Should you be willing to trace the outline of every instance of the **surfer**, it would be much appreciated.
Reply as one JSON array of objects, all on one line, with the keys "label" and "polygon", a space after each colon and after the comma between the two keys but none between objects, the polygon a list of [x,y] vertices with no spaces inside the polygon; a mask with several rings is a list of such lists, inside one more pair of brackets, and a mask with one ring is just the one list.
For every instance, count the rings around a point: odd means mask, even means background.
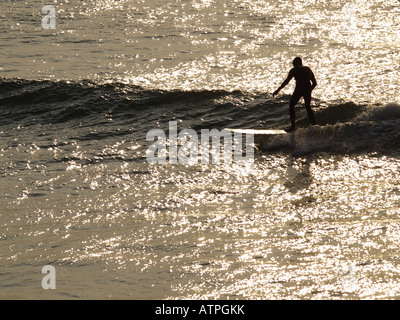
[{"label": "surfer", "polygon": [[295,130],[295,110],[294,108],[301,98],[303,97],[309,120],[312,125],[314,125],[315,121],[313,112],[311,108],[311,96],[312,90],[316,87],[317,83],[314,75],[312,71],[309,67],[303,65],[301,57],[296,57],[293,61],[293,67],[290,71],[288,76],[279,88],[273,93],[273,97],[278,94],[278,92],[288,84],[293,77],[295,78],[296,82],[296,86],[289,103],[289,110],[291,123],[291,127],[284,131],[290,132]]}]

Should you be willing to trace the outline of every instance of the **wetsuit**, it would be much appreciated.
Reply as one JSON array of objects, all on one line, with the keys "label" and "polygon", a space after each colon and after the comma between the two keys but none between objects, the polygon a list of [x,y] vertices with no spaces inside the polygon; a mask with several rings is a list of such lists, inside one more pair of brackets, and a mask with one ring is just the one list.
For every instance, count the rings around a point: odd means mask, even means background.
[{"label": "wetsuit", "polygon": [[311,95],[312,91],[316,85],[315,77],[312,71],[309,67],[305,66],[296,66],[291,69],[288,76],[287,81],[289,81],[294,77],[296,81],[296,86],[290,101],[289,105],[289,109],[292,127],[294,127],[295,123],[295,112],[294,107],[299,101],[303,96],[305,105],[310,122],[313,126],[315,123],[314,115],[311,106]]}]

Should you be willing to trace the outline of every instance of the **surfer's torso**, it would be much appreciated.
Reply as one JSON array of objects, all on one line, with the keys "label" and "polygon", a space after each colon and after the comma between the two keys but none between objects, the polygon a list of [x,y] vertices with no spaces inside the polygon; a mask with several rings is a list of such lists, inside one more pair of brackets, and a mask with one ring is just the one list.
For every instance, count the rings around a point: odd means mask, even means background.
[{"label": "surfer's torso", "polygon": [[296,84],[295,91],[310,91],[312,87],[312,83],[310,82],[314,79],[314,75],[312,71],[309,67],[305,66],[296,66],[291,69],[289,73],[289,77],[294,77],[296,81]]}]

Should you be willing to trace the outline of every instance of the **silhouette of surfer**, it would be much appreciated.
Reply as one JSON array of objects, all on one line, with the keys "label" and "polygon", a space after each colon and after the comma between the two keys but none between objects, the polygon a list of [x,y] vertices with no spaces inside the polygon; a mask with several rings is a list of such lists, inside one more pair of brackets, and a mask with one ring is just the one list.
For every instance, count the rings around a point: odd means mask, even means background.
[{"label": "silhouette of surfer", "polygon": [[285,87],[291,80],[294,77],[296,81],[296,86],[289,103],[289,110],[291,123],[291,127],[285,131],[290,132],[295,130],[295,110],[294,108],[301,98],[303,97],[309,120],[312,125],[314,125],[315,121],[313,112],[311,108],[311,96],[312,90],[316,87],[317,83],[314,75],[312,71],[309,67],[303,65],[301,57],[296,57],[293,61],[293,67],[290,71],[288,76],[282,84],[273,94],[273,96],[277,95],[279,91]]}]

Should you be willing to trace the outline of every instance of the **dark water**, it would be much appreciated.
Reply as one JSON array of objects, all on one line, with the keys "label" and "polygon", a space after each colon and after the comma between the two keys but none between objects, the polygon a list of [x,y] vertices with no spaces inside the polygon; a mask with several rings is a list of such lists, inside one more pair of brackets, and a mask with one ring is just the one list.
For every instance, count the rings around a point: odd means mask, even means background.
[{"label": "dark water", "polygon": [[[79,82],[67,81],[35,81],[2,79],[0,83],[0,102],[3,116],[0,123],[5,135],[17,129],[47,131],[35,137],[31,136],[33,144],[48,138],[49,147],[54,140],[73,139],[89,144],[99,142],[103,139],[118,137],[143,142],[148,131],[154,128],[161,128],[167,132],[169,121],[178,121],[180,129],[191,128],[198,132],[202,129],[246,128],[263,129],[280,129],[288,126],[288,96],[283,95],[280,99],[273,99],[267,94],[248,93],[239,91],[178,91],[146,90],[139,87],[120,83],[104,84],[88,81]],[[358,104],[351,102],[323,102],[316,99],[314,107],[318,123],[318,127],[310,128],[304,109],[300,106],[296,109],[298,126],[301,128],[297,133],[298,140],[308,140],[314,144],[314,151],[331,151],[335,152],[358,151],[397,151],[398,143],[398,127],[400,116],[400,106],[394,103],[384,105],[376,104]],[[344,148],[336,149],[338,143],[342,143]]]}]

